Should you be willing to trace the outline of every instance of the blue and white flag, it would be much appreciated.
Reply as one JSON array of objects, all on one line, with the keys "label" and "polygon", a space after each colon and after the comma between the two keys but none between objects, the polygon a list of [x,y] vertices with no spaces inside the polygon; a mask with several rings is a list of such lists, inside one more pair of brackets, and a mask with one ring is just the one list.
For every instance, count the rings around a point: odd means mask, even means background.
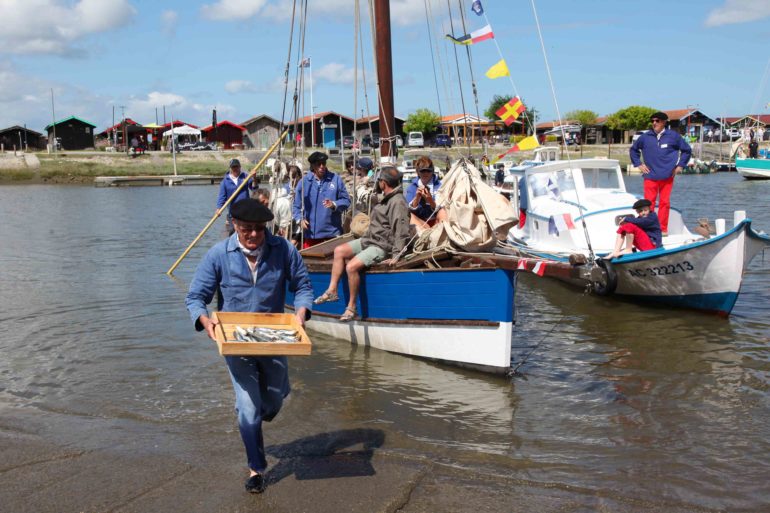
[{"label": "blue and white flag", "polygon": [[558,185],[550,178],[549,178],[547,183],[547,187],[546,188],[550,197],[555,199],[559,197],[559,192]]},{"label": "blue and white flag", "polygon": [[471,8],[473,12],[479,16],[481,16],[484,12],[482,5],[480,0],[474,0],[474,1]]}]

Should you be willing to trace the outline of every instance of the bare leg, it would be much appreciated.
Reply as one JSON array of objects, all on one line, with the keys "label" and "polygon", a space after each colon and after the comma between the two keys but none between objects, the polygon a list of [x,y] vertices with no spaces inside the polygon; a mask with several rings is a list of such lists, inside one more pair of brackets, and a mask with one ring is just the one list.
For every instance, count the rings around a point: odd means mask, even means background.
[{"label": "bare leg", "polygon": [[[614,250],[605,258],[610,259],[615,258],[621,255],[631,253],[633,250],[633,245],[634,235],[630,233],[625,235],[619,234],[617,235]],[[625,242],[625,249],[623,246]]]},{"label": "bare leg", "polygon": [[354,257],[348,261],[346,268],[350,293],[350,298],[347,306],[355,311],[356,305],[356,301],[360,286],[360,271],[366,267],[362,261],[355,257]]},{"label": "bare leg", "polygon": [[417,233],[420,233],[426,229],[429,228],[428,224],[414,214],[412,212],[410,219],[410,224],[411,224],[415,225]]},{"label": "bare leg", "polygon": [[345,269],[347,261],[354,257],[353,250],[349,244],[345,243],[335,248],[330,282],[327,292],[337,293],[339,281],[343,272]]},{"label": "bare leg", "polygon": [[441,222],[447,220],[448,216],[446,208],[441,208],[436,214],[436,218],[438,222]]}]

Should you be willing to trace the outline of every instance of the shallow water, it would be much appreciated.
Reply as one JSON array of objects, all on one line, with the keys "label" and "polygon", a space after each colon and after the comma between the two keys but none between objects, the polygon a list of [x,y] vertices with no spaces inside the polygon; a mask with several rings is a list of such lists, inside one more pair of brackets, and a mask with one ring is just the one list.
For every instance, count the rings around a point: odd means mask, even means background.
[{"label": "shallow water", "polygon": [[[294,408],[305,407],[303,426],[319,424],[326,430],[368,426],[387,432],[385,448],[473,467],[489,468],[541,484],[566,487],[581,493],[642,499],[656,505],[678,504],[698,508],[762,511],[770,502],[766,484],[770,468],[770,326],[766,312],[770,290],[770,262],[759,255],[746,274],[742,293],[729,320],[672,308],[649,307],[581,294],[575,289],[525,274],[518,283],[514,357],[517,362],[534,347],[519,376],[508,379],[459,370],[317,336],[313,357],[291,359]],[[224,367],[212,343],[193,331],[183,304],[186,287],[203,252],[221,236],[219,228],[208,233],[170,279],[164,273],[213,214],[215,187],[97,189],[85,186],[0,186],[0,411],[11,405],[65,416],[73,421],[50,429],[61,443],[81,441],[80,425],[91,418],[131,423],[130,437],[139,439],[158,427],[194,442],[180,450],[202,451],[208,431],[235,430],[230,386]],[[689,226],[699,217],[732,219],[732,209],[745,209],[758,228],[770,230],[770,182],[748,182],[733,174],[680,176],[671,201],[682,211]],[[641,177],[629,177],[628,189],[641,194]]]}]

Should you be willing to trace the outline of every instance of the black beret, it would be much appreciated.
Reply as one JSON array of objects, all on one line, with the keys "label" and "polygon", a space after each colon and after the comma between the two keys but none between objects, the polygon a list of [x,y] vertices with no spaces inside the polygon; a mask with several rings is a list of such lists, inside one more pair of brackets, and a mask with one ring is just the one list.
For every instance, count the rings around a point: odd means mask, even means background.
[{"label": "black beret", "polygon": [[257,199],[249,198],[236,202],[231,208],[230,213],[233,218],[241,221],[254,222],[267,222],[274,219],[273,213]]},{"label": "black beret", "polygon": [[313,164],[318,163],[324,163],[328,160],[328,156],[324,153],[316,151],[311,154],[308,158],[309,163]]},{"label": "black beret", "polygon": [[634,210],[638,210],[645,207],[651,207],[652,204],[650,200],[646,199],[640,199],[635,202],[632,207]]},{"label": "black beret", "polygon": [[650,117],[650,119],[656,118],[665,121],[667,121],[669,118],[667,114],[661,111],[653,113]]}]

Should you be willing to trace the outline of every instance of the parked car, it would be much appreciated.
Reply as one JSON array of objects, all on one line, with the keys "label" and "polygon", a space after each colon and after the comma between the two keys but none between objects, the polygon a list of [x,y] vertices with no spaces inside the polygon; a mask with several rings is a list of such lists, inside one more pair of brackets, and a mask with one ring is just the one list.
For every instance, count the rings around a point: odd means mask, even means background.
[{"label": "parked car", "polygon": [[344,136],[342,141],[342,145],[343,149],[352,149],[354,146],[356,142],[355,138],[352,136]]},{"label": "parked car", "polygon": [[371,147],[374,148],[378,148],[380,144],[380,135],[378,134],[374,134],[371,140]]},{"label": "parked car", "polygon": [[646,131],[637,131],[632,137],[632,143],[637,141],[636,140]]},{"label": "parked car", "polygon": [[409,132],[407,136],[406,145],[408,147],[415,147],[424,148],[424,140],[422,132]]},{"label": "parked car", "polygon": [[452,142],[450,136],[446,134],[439,134],[435,136],[433,147],[441,147],[452,148]]},{"label": "parked car", "polygon": [[212,151],[217,150],[217,144],[214,142],[208,142],[198,141],[200,142],[195,142],[191,147],[187,148],[192,151]]}]

